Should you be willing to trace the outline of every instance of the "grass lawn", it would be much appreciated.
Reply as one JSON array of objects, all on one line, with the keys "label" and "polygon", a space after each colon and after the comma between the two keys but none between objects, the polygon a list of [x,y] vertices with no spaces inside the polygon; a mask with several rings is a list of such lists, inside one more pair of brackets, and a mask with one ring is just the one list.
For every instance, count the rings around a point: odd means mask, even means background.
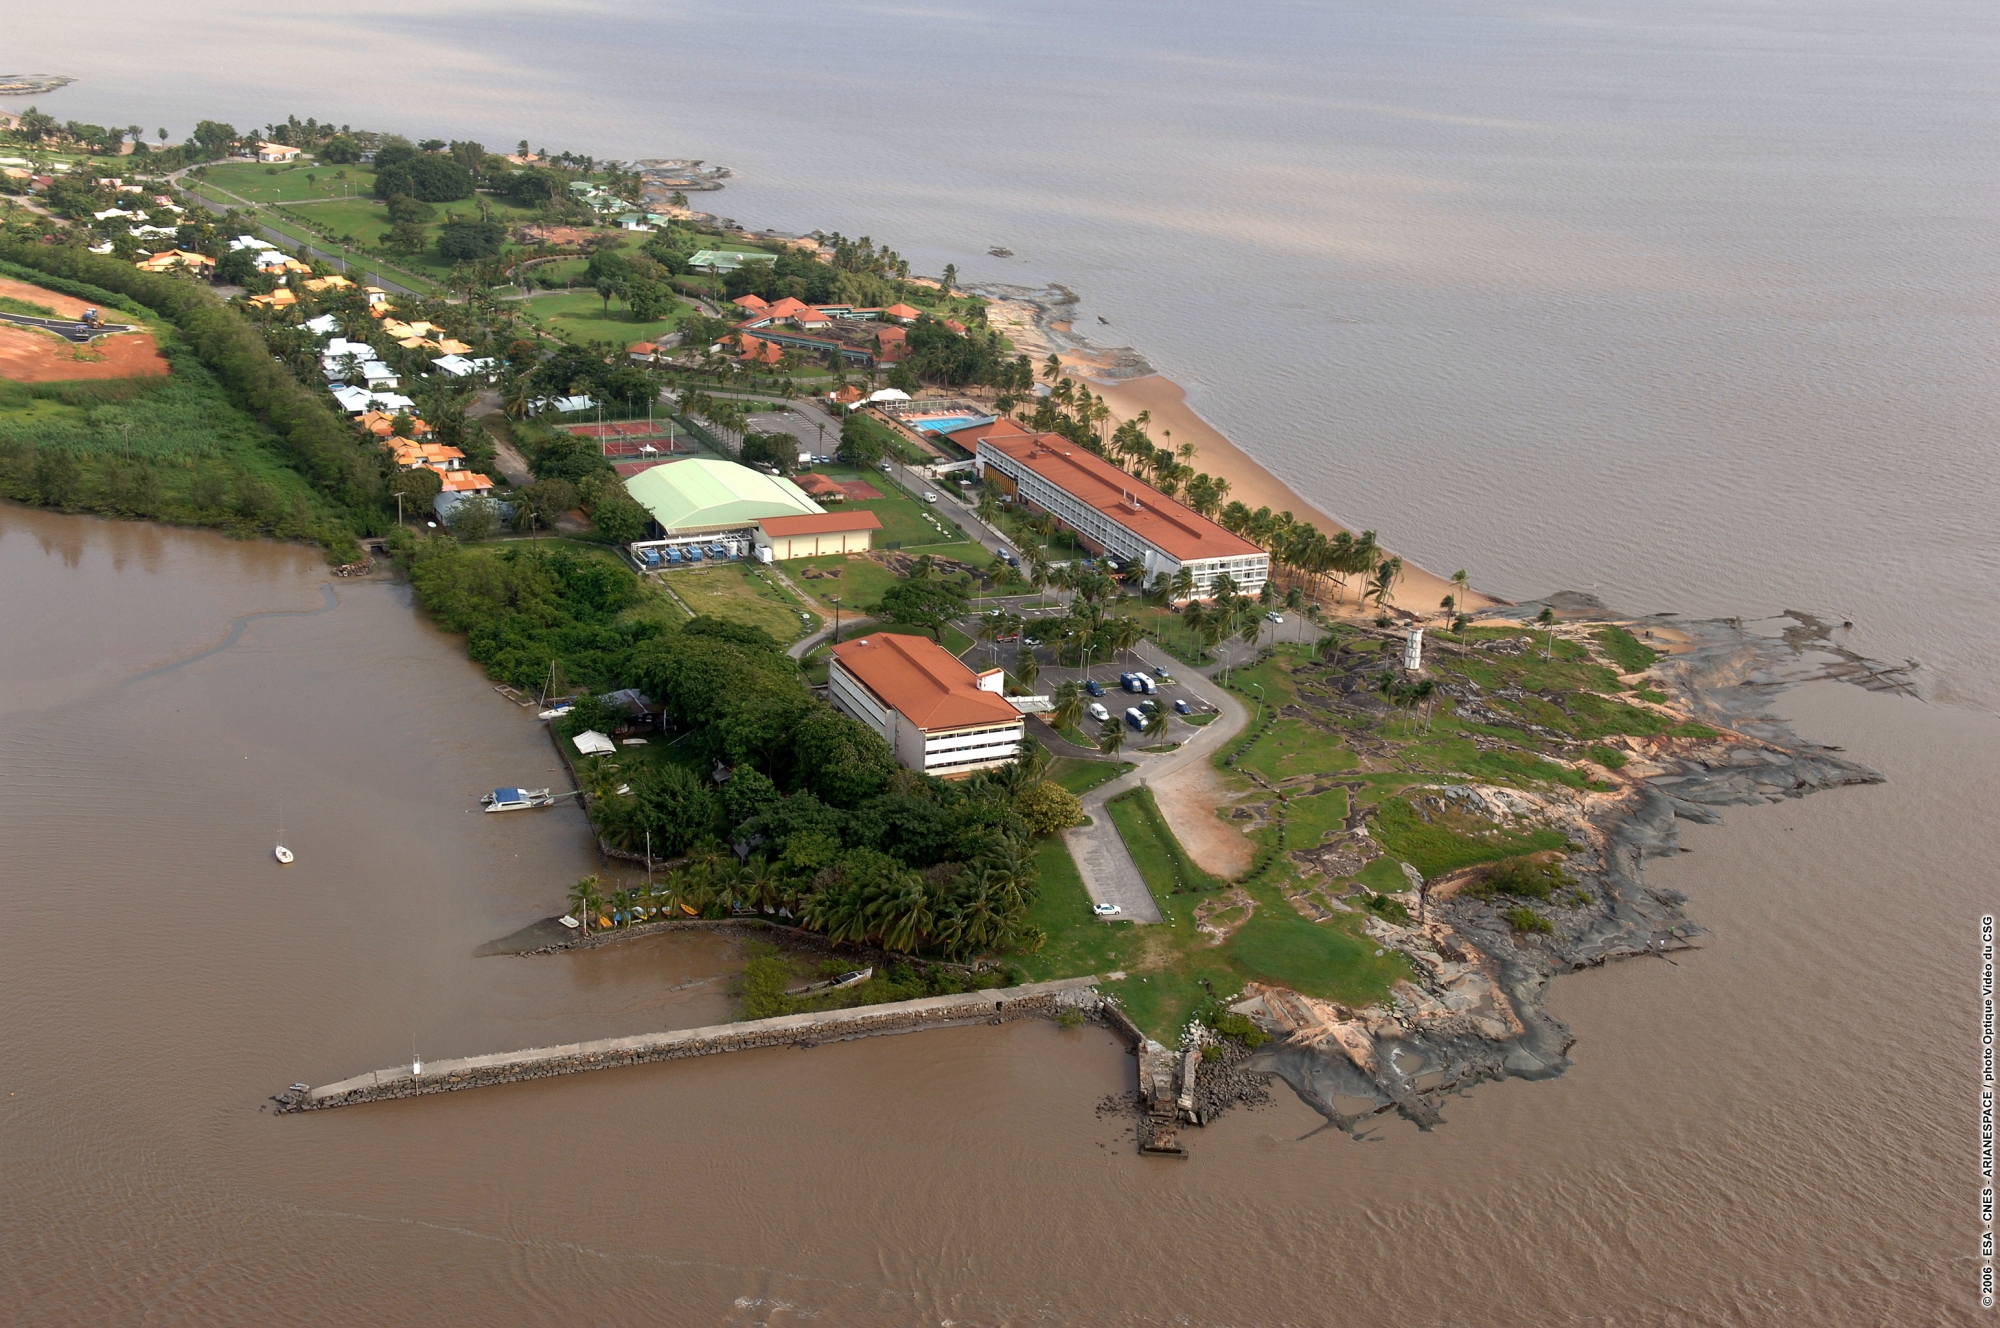
[{"label": "grass lawn", "polygon": [[1289,800],[1286,825],[1286,844],[1295,850],[1316,847],[1327,833],[1342,827],[1349,808],[1347,789],[1335,788],[1324,793]]},{"label": "grass lawn", "polygon": [[1238,760],[1238,765],[1262,775],[1275,782],[1299,776],[1351,770],[1358,764],[1354,755],[1311,724],[1297,719],[1278,719]]},{"label": "grass lawn", "polygon": [[740,563],[706,568],[698,571],[683,570],[665,574],[667,584],[696,614],[713,616],[760,626],[782,644],[792,642],[819,625],[817,617],[802,618],[795,598],[750,565]]},{"label": "grass lawn", "polygon": [[1056,758],[1051,762],[1047,775],[1048,779],[1070,792],[1079,796],[1136,768],[1133,763],[1069,758]]},{"label": "grass lawn", "polygon": [[628,309],[614,298],[608,310],[603,299],[592,290],[522,300],[515,306],[523,315],[546,330],[573,343],[586,344],[595,341],[609,341],[622,345],[644,340],[652,340],[671,333],[693,312],[691,306],[679,301],[666,317],[648,322],[634,322]]},{"label": "grass lawn", "polygon": [[[859,615],[866,606],[878,602],[885,591],[899,579],[889,568],[865,555],[833,554],[813,558],[792,560],[780,564],[781,570],[806,593],[830,608],[830,597],[839,597],[843,615]],[[804,572],[808,568],[821,572],[830,570],[838,572],[838,576],[805,577]]]},{"label": "grass lawn", "polygon": [[1189,890],[1204,891],[1219,889],[1225,883],[1200,868],[1186,853],[1160,813],[1150,789],[1141,789],[1120,795],[1106,803],[1106,808],[1127,848],[1155,898],[1164,902],[1169,895]]},{"label": "grass lawn", "polygon": [[338,199],[344,195],[365,200],[370,197],[376,173],[371,167],[357,164],[339,165],[319,163],[281,165],[274,168],[264,163],[236,163],[209,164],[202,179],[250,201],[267,204]]}]

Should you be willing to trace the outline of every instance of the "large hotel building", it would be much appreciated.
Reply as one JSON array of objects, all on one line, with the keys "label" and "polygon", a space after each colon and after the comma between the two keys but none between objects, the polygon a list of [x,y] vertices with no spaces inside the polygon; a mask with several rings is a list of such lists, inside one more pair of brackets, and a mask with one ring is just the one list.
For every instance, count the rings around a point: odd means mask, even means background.
[{"label": "large hotel building", "polygon": [[1148,583],[1161,573],[1172,579],[1184,566],[1193,572],[1195,598],[1209,598],[1217,577],[1227,573],[1239,592],[1255,594],[1269,577],[1269,556],[1263,550],[1060,435],[1030,432],[1008,419],[946,435],[973,453],[979,475],[1019,501],[1052,516],[1088,548],[1141,568]]}]

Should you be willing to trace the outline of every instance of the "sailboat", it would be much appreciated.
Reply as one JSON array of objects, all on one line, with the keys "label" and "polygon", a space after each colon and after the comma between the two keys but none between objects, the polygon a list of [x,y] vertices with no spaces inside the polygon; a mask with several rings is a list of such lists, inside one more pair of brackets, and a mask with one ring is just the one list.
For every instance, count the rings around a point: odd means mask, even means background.
[{"label": "sailboat", "polygon": [[[275,846],[274,855],[277,862],[283,865],[291,864],[294,860],[294,854],[280,842]],[[279,840],[283,839],[283,811],[281,803],[281,811],[279,833]]]}]

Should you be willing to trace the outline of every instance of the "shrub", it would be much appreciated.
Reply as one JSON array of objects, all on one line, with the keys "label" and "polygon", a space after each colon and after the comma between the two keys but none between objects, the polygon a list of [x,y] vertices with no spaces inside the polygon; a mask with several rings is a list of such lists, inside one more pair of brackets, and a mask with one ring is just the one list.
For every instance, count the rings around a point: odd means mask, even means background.
[{"label": "shrub", "polygon": [[1043,780],[1023,791],[1015,800],[1015,808],[1032,833],[1041,836],[1051,835],[1079,823],[1082,815],[1081,803],[1078,797],[1057,785]]},{"label": "shrub", "polygon": [[1525,905],[1518,905],[1508,910],[1505,915],[1512,929],[1519,933],[1553,933],[1552,922]]},{"label": "shrub", "polygon": [[1219,1035],[1242,1042],[1253,1050],[1270,1040],[1270,1034],[1247,1017],[1236,1013],[1224,1013],[1215,1019],[1213,1026]]},{"label": "shrub", "polygon": [[1606,768],[1614,770],[1622,768],[1628,761],[1627,755],[1617,749],[1602,745],[1595,745],[1585,749],[1585,757]]},{"label": "shrub", "polygon": [[1628,631],[1617,626],[1606,626],[1598,630],[1596,638],[1625,674],[1636,674],[1649,669],[1659,656],[1659,652],[1643,644]]},{"label": "shrub", "polygon": [[1557,888],[1574,885],[1573,880],[1559,862],[1538,862],[1531,858],[1519,857],[1502,862],[1486,873],[1481,880],[1465,888],[1464,893],[1476,898],[1491,899],[1501,896],[1547,900]]}]

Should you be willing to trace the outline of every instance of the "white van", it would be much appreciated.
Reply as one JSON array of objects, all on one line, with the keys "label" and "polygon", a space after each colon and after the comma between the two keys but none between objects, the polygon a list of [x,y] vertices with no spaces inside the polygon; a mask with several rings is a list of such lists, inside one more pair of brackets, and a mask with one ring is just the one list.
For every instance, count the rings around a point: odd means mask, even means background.
[{"label": "white van", "polygon": [[1091,703],[1087,708],[1087,713],[1092,719],[1101,723],[1109,720],[1110,716],[1107,708],[1100,703]]}]

